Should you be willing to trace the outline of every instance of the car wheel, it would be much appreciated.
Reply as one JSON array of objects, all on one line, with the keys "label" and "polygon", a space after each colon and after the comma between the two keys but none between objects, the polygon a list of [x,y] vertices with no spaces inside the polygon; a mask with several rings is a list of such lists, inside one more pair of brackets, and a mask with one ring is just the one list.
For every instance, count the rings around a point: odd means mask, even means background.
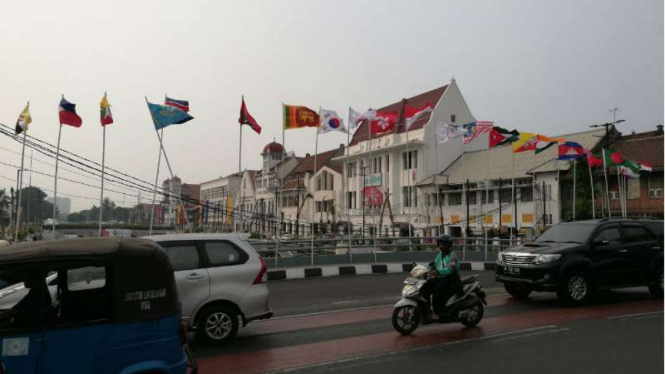
[{"label": "car wheel", "polygon": [[227,306],[213,306],[205,309],[201,314],[198,324],[198,332],[205,341],[210,343],[219,344],[226,342],[236,335],[239,325],[237,312],[234,308]]},{"label": "car wheel", "polygon": [[663,269],[660,269],[659,273],[659,275],[657,271],[655,275],[656,283],[649,286],[649,290],[652,294],[654,296],[659,298],[663,298],[664,293],[663,282],[664,280]]},{"label": "car wheel", "polygon": [[513,297],[521,299],[528,297],[533,291],[531,287],[527,285],[518,284],[514,283],[505,283],[504,285],[505,291]]},{"label": "car wheel", "polygon": [[567,303],[575,305],[580,305],[589,301],[593,292],[592,284],[588,273],[583,271],[574,271],[564,276],[559,285],[558,295],[559,299]]}]

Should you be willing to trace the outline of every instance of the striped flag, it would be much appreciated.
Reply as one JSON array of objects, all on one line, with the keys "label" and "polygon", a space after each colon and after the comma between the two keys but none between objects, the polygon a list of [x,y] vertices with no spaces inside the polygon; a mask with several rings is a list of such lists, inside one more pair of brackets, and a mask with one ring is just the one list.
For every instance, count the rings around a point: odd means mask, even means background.
[{"label": "striped flag", "polygon": [[464,131],[463,140],[463,144],[466,145],[470,143],[479,135],[485,133],[490,133],[493,128],[493,122],[489,121],[477,121],[462,125]]},{"label": "striped flag", "polygon": [[177,100],[166,96],[165,99],[164,105],[175,107],[185,112],[186,114],[189,110],[189,102],[184,100]]}]

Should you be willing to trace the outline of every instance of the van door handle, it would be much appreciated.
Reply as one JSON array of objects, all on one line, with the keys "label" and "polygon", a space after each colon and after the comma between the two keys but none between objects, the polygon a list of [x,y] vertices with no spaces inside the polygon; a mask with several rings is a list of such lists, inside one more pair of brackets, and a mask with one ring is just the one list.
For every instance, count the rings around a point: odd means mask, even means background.
[{"label": "van door handle", "polygon": [[192,273],[187,276],[186,279],[191,280],[197,280],[203,278],[203,275],[196,273]]},{"label": "van door handle", "polygon": [[626,253],[629,251],[625,249],[621,249],[620,251],[619,249],[619,253]]}]

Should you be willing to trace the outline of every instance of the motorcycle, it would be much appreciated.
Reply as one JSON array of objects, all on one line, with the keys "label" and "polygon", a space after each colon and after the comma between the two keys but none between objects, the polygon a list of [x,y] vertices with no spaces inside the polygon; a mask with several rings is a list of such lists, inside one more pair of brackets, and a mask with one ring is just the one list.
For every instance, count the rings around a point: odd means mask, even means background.
[{"label": "motorcycle", "polygon": [[420,324],[445,323],[459,322],[465,326],[472,327],[480,322],[484,313],[484,305],[487,305],[486,295],[479,280],[479,275],[468,276],[460,279],[457,269],[451,276],[456,277],[461,290],[452,296],[447,302],[444,310],[440,317],[434,319],[431,302],[421,294],[421,290],[429,278],[428,268],[423,265],[414,264],[414,266],[404,283],[401,300],[396,303],[392,315],[392,324],[396,331],[405,336],[415,331]]}]

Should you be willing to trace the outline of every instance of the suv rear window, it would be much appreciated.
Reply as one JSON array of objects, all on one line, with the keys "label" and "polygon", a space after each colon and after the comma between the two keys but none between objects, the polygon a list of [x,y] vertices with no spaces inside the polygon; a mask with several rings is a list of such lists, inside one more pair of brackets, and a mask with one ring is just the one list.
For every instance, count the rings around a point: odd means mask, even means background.
[{"label": "suv rear window", "polygon": [[182,271],[200,268],[200,258],[196,244],[183,244],[171,242],[172,243],[159,243],[165,250],[175,272],[176,271]]},{"label": "suv rear window", "polygon": [[230,243],[223,241],[218,241],[214,242],[206,242],[204,246],[206,254],[211,265],[214,266],[222,266],[238,264],[246,262],[248,257],[246,253],[240,250]]}]

